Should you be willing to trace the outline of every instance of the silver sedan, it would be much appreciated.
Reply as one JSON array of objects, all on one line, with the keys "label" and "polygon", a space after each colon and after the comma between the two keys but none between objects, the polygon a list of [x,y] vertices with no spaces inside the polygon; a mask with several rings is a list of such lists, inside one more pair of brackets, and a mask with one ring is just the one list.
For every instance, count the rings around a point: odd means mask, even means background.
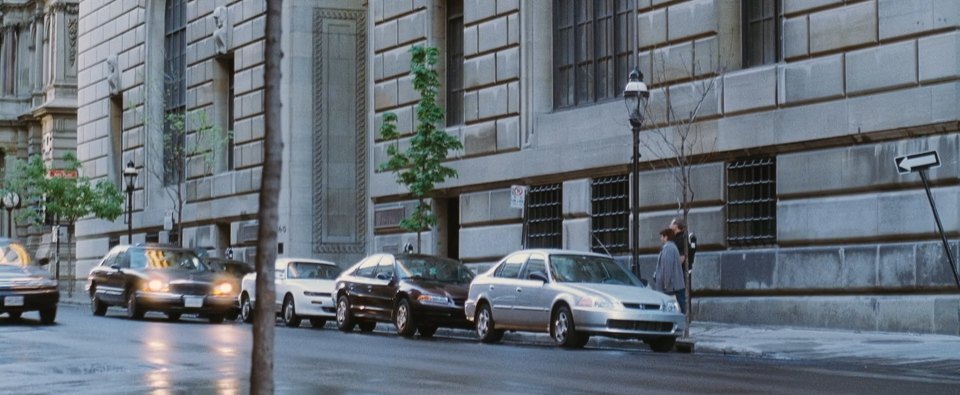
[{"label": "silver sedan", "polygon": [[672,350],[678,335],[684,330],[685,319],[674,298],[646,287],[634,276],[622,268],[609,256],[585,252],[561,250],[524,250],[510,254],[485,273],[476,277],[471,284],[464,309],[467,319],[472,321],[481,340],[488,343],[500,341],[505,330],[548,332],[559,346],[570,348],[582,348],[592,335],[642,339],[655,351],[664,352]]}]

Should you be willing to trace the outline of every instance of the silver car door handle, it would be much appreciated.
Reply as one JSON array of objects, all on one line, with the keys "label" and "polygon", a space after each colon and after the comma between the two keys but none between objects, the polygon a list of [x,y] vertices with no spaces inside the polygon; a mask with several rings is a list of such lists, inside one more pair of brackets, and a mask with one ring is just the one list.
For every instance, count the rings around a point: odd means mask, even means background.
[{"label": "silver car door handle", "polygon": [[518,292],[522,292],[522,288],[519,287],[515,290]]},{"label": "silver car door handle", "polygon": [[495,286],[494,288],[494,285],[489,285],[489,290],[494,290]]}]

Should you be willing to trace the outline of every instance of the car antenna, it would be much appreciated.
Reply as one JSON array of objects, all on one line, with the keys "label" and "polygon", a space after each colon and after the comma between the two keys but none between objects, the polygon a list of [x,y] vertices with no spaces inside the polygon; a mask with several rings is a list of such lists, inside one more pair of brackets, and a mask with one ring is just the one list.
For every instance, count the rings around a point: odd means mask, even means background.
[{"label": "car antenna", "polygon": [[608,249],[607,248],[601,240],[594,234],[595,235],[592,235],[595,240],[600,244],[601,248],[605,251],[608,256],[612,256]]}]

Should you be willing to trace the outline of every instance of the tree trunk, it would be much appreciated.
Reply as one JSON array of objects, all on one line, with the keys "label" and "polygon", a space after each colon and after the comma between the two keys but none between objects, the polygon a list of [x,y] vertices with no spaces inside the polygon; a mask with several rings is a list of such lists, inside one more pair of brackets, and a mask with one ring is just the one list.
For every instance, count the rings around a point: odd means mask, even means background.
[{"label": "tree trunk", "polygon": [[280,92],[282,51],[280,45],[282,0],[266,1],[266,10],[264,88],[265,121],[264,140],[264,157],[258,215],[258,243],[256,257],[256,297],[253,330],[253,347],[250,380],[252,394],[274,394],[273,360],[275,317],[273,313],[275,301],[274,265],[277,253],[278,206],[282,162],[281,109]]}]

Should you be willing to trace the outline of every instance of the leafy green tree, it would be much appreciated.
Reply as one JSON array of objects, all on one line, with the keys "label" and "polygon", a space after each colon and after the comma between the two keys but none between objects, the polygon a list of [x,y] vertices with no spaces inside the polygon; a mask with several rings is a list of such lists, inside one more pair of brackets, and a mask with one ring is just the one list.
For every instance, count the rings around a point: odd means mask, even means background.
[{"label": "leafy green tree", "polygon": [[408,148],[402,151],[399,147],[400,136],[396,128],[397,116],[391,112],[385,113],[383,123],[380,128],[380,134],[385,140],[398,140],[387,147],[388,160],[379,165],[379,170],[396,172],[397,182],[407,187],[418,203],[413,213],[401,221],[401,228],[417,232],[417,252],[420,252],[421,231],[436,225],[437,219],[430,205],[425,202],[435,189],[436,184],[441,183],[449,178],[459,176],[455,170],[443,165],[450,150],[462,149],[462,144],[458,139],[443,130],[444,111],[437,102],[440,81],[436,66],[440,52],[435,47],[413,46],[411,50],[412,57],[410,66],[413,77],[413,87],[419,93],[421,98],[416,110],[418,122]]},{"label": "leafy green tree", "polygon": [[[61,160],[63,166],[57,168],[73,174],[75,171],[76,177],[48,177],[52,168],[47,166],[40,156],[34,156],[26,161],[16,160],[5,182],[6,191],[12,191],[18,193],[23,201],[34,206],[18,210],[17,217],[18,224],[41,225],[45,220],[39,209],[41,203],[45,209],[46,215],[57,219],[58,225],[67,225],[67,235],[66,244],[70,245],[76,221],[84,217],[91,216],[113,222],[122,214],[123,194],[113,182],[103,180],[94,182],[80,173],[80,163],[73,154],[67,153]],[[72,257],[68,257],[68,266],[71,278],[74,278]],[[59,276],[59,261],[56,272]],[[72,286],[68,288],[72,294]]]}]

